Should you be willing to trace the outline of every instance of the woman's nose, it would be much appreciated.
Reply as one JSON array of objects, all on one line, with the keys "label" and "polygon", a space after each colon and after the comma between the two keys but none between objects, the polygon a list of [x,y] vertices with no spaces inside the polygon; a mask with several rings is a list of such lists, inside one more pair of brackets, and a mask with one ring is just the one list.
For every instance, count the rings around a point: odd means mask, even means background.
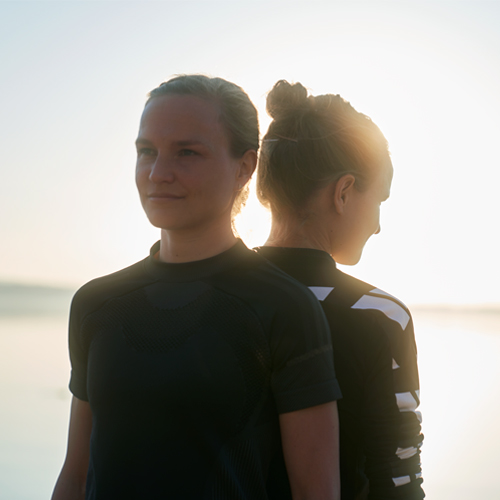
[{"label": "woman's nose", "polygon": [[374,234],[379,234],[381,231],[381,225],[379,224],[378,228],[375,232]]},{"label": "woman's nose", "polygon": [[167,182],[170,183],[175,180],[175,172],[173,164],[168,158],[164,158],[160,155],[158,155],[151,169],[149,176],[150,181],[157,183]]}]

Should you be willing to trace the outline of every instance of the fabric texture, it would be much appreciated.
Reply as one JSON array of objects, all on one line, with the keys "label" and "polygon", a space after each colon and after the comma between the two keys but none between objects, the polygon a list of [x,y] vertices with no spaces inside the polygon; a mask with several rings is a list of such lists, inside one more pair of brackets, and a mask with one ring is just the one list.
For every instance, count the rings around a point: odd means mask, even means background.
[{"label": "fabric texture", "polygon": [[411,314],[404,304],[394,297],[337,269],[335,262],[328,253],[313,249],[262,247],[256,250],[284,271],[310,288],[320,301],[329,322],[332,336],[334,364],[344,398],[338,402],[340,425],[340,452],[342,500],[350,500],[367,498],[371,500],[388,500],[392,499],[419,500],[423,498],[420,453],[423,437],[421,433],[421,416],[417,409],[419,402],[419,386],[416,345]]},{"label": "fabric texture", "polygon": [[239,242],[225,253],[201,261],[178,264],[161,263],[154,257],[160,244],[153,246],[150,256],[128,268],[86,284],[75,294],[71,309],[69,341],[72,368],[70,388],[75,397],[90,403],[93,419],[86,498],[96,500],[113,498],[226,499],[248,499],[291,498],[287,481],[277,485],[275,478],[286,477],[279,430],[279,413],[294,411],[335,400],[341,396],[333,367],[331,343],[327,321],[313,294],[304,287]]}]

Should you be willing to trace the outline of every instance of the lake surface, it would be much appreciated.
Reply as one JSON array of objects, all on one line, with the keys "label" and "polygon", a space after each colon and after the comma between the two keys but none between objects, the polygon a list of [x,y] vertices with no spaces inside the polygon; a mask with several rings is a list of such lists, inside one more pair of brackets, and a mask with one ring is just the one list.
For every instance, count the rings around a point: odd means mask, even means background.
[{"label": "lake surface", "polygon": [[[434,500],[468,500],[478,498],[500,498],[500,484],[496,476],[500,460],[497,453],[500,448],[500,312],[465,310],[439,310],[413,309],[419,355],[424,441],[422,456],[424,484],[427,498]],[[41,308],[34,298],[29,308],[0,309],[0,498],[8,500],[45,500],[49,498],[65,454],[70,397],[67,385],[69,378],[69,365],[67,347],[67,315],[70,293],[58,290],[55,295],[45,294],[45,304]]]}]

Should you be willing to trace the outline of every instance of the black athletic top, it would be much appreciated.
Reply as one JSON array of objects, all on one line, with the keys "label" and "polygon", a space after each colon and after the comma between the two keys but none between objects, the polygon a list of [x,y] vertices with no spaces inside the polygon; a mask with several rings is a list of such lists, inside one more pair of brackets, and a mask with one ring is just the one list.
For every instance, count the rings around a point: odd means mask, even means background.
[{"label": "black athletic top", "polygon": [[289,484],[277,485],[275,479],[284,472],[278,415],[339,399],[340,395],[333,367],[329,329],[321,308],[310,291],[238,241],[236,245],[221,254],[206,260],[176,264],[159,262],[155,257],[160,243],[153,246],[149,257],[117,273],[91,281],[76,292],[71,309],[69,340],[72,368],[70,388],[75,397],[90,403],[93,418],[86,492],[86,499],[216,499],[221,500],[290,498]]},{"label": "black athletic top", "polygon": [[423,439],[420,412],[416,411],[419,404],[419,387],[416,346],[410,312],[399,300],[376,288],[338,270],[334,261],[328,253],[311,249],[262,247],[257,251],[289,274],[309,287],[321,302],[331,327],[334,362],[343,397],[338,403],[340,423],[340,453],[342,500],[365,498],[369,479],[369,493],[367,497],[371,500],[408,499],[422,499],[424,495],[421,485],[420,447]]}]

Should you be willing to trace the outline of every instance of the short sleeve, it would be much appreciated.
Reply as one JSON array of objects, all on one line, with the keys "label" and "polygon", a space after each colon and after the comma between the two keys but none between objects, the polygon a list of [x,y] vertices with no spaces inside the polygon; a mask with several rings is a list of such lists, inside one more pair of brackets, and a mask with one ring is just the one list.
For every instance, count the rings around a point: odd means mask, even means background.
[{"label": "short sleeve", "polygon": [[329,327],[321,307],[314,296],[306,288],[301,295],[296,296],[278,310],[274,319],[270,342],[272,362],[272,371],[271,382],[278,413],[286,413],[330,402],[341,398],[341,392],[335,374],[330,333]]},{"label": "short sleeve", "polygon": [[70,313],[69,328],[69,351],[71,367],[71,372],[69,388],[74,396],[84,401],[88,401],[87,388],[87,364],[88,350],[84,348],[81,330],[81,306],[78,293],[76,293],[72,301]]}]

